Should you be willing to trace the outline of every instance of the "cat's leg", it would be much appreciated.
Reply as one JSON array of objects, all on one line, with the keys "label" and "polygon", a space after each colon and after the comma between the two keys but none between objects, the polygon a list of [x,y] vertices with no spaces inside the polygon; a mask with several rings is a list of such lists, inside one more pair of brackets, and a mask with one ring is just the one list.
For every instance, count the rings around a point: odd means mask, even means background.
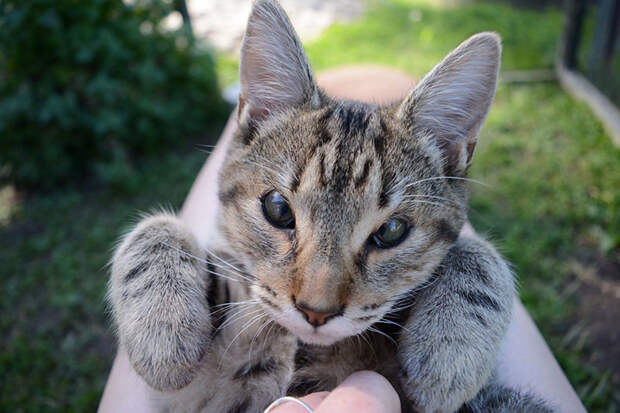
[{"label": "cat's leg", "polygon": [[517,391],[494,383],[491,383],[483,388],[476,396],[475,398],[468,402],[459,409],[459,413],[484,413],[488,412],[501,413],[552,413],[555,411],[544,401],[531,394]]},{"label": "cat's leg", "polygon": [[109,298],[121,345],[125,348],[135,369],[149,385],[159,390],[175,390],[183,387],[191,381],[209,343],[211,324],[207,294],[209,282],[204,263],[204,255],[191,233],[177,217],[169,214],[160,214],[142,220],[125,238],[116,251],[113,258],[109,294]]},{"label": "cat's leg", "polygon": [[399,361],[401,368],[401,383],[408,402],[419,412],[452,412],[474,397],[488,381],[494,367],[501,340],[506,333],[511,317],[514,288],[513,275],[505,262],[491,245],[480,239],[461,236],[441,263],[429,285],[418,292],[412,309],[399,339]]}]

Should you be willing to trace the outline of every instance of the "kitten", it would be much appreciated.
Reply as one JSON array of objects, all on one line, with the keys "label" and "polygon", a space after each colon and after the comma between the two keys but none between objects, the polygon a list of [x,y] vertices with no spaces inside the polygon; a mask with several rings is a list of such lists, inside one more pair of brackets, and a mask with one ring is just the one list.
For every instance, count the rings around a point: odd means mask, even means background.
[{"label": "kitten", "polygon": [[318,88],[297,35],[276,0],[260,0],[254,3],[241,53],[241,93],[238,108],[239,127],[220,173],[218,229],[207,246],[199,246],[190,230],[174,215],[162,214],[144,219],[125,239],[114,254],[109,295],[121,345],[125,348],[135,369],[151,387],[161,391],[160,404],[163,411],[230,412],[259,412],[277,397],[331,389],[354,371],[371,368],[387,377],[401,397],[403,412],[498,411],[552,411],[539,401],[494,384],[493,373],[499,346],[511,318],[514,283],[510,269],[491,245],[476,236],[459,235],[467,214],[466,175],[480,130],[495,93],[500,56],[500,39],[495,33],[479,33],[464,42],[433,69],[403,101],[385,106],[331,99]]}]

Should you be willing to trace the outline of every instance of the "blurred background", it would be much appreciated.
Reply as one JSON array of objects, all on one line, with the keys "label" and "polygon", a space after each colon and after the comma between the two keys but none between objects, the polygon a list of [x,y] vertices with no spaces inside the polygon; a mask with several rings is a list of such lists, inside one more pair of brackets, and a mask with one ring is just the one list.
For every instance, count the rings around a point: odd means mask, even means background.
[{"label": "blurred background", "polygon": [[[234,95],[240,42],[250,6],[250,0],[0,0],[0,330],[0,410],[14,412],[93,411],[97,407],[115,351],[115,340],[104,302],[110,255],[115,241],[137,218],[137,213],[161,205],[179,208],[207,155],[201,145],[214,143],[232,107],[221,95]],[[620,49],[617,0],[580,1],[528,0],[482,1],[466,0],[282,0],[303,40],[315,71],[347,64],[368,63],[394,66],[418,79],[465,38],[484,29],[500,32],[504,46],[501,81],[497,97],[480,139],[470,176],[490,186],[472,186],[471,215],[472,224],[497,245],[518,272],[521,296],[587,408],[594,412],[620,412],[620,154],[613,125],[620,99]],[[577,76],[611,112],[601,116],[596,105],[575,99],[570,76]]]}]

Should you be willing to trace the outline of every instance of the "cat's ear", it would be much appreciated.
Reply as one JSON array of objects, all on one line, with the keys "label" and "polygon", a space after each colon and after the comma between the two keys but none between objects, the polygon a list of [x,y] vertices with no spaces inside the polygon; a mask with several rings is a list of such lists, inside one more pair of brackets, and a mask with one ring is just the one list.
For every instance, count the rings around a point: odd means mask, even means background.
[{"label": "cat's ear", "polygon": [[249,18],[240,56],[240,78],[241,88],[239,102],[239,122],[257,122],[283,110],[309,103],[319,106],[319,94],[311,69],[300,41],[285,12],[275,0],[258,0],[254,4]]},{"label": "cat's ear", "polygon": [[470,163],[480,129],[486,117],[495,94],[501,55],[501,38],[495,33],[485,32],[473,36],[466,40],[453,51],[429,73],[419,83],[399,107],[397,115],[410,129],[417,136],[428,136],[436,141],[443,152],[447,174],[461,175],[465,173]]}]

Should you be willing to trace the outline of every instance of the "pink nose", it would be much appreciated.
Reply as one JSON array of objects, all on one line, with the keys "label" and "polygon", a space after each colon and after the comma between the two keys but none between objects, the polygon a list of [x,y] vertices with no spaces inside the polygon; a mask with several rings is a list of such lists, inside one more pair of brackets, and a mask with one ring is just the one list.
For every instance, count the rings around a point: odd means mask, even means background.
[{"label": "pink nose", "polygon": [[339,310],[335,310],[319,311],[308,306],[302,303],[297,303],[296,301],[295,305],[298,310],[303,314],[308,322],[315,327],[323,325],[330,319],[340,314],[342,312]]}]

